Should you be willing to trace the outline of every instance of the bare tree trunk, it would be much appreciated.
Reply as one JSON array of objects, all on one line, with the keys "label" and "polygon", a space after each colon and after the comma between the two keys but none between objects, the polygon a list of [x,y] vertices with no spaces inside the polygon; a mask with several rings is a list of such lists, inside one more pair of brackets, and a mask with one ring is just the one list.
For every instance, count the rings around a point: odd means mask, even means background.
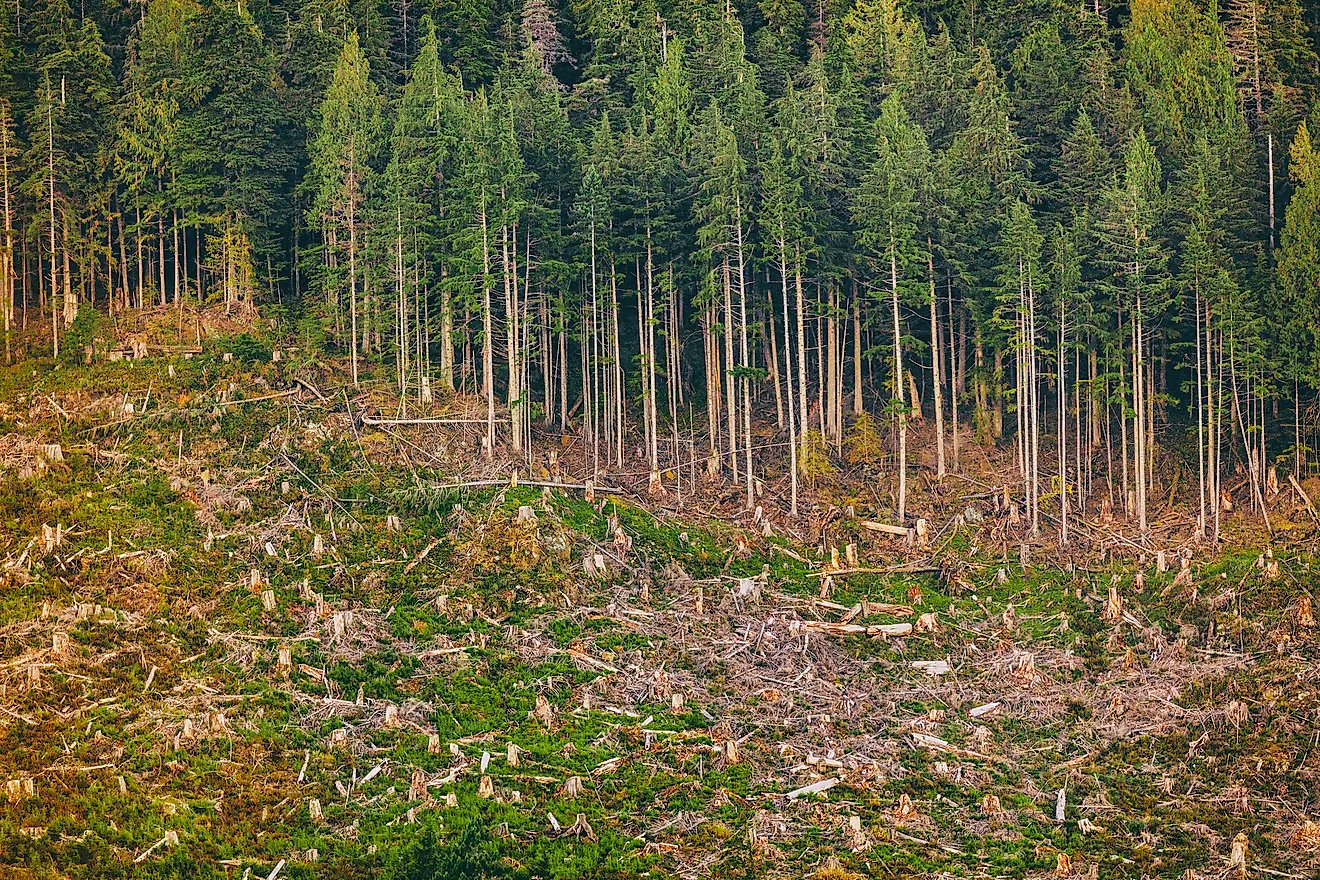
[{"label": "bare tree trunk", "polygon": [[482,232],[482,244],[483,264],[482,287],[483,302],[482,311],[483,330],[482,375],[482,390],[487,406],[487,427],[483,452],[487,459],[493,458],[494,448],[494,405],[493,324],[490,279],[491,262],[490,257],[489,232],[486,191],[483,184],[481,195],[480,220]]},{"label": "bare tree trunk", "polygon": [[862,352],[862,338],[860,312],[860,300],[855,279],[852,283],[853,347],[853,415],[860,415],[863,411]]},{"label": "bare tree trunk", "polygon": [[842,381],[838,355],[839,351],[837,325],[837,291],[831,286],[828,296],[826,315],[826,381],[825,412],[828,429],[828,437],[831,443],[837,444],[840,438],[836,434],[839,406],[839,391]]},{"label": "bare tree trunk", "polygon": [[952,289],[951,276],[946,276],[946,290],[948,306],[947,310],[949,331],[950,412],[951,416],[952,450],[953,468],[955,472],[959,470],[960,447],[958,402],[959,398],[959,383],[956,376],[954,302]]},{"label": "bare tree trunk", "polygon": [[798,428],[800,436],[805,436],[807,421],[807,372],[805,318],[805,302],[802,271],[802,259],[800,245],[795,245],[796,328],[797,342],[797,370],[799,415]]},{"label": "bare tree trunk", "polygon": [[731,269],[727,255],[723,262],[725,365],[729,377],[726,388],[728,415],[728,451],[733,478],[735,482],[739,479],[737,428],[738,415],[736,401],[736,367],[734,343],[734,317],[733,313]]},{"label": "bare tree trunk", "polygon": [[773,294],[769,286],[769,272],[767,268],[767,301],[769,308],[767,313],[766,332],[769,342],[769,349],[766,359],[769,377],[774,386],[774,391],[776,410],[776,424],[777,430],[782,431],[785,426],[784,397],[780,379],[778,344],[777,334],[775,328],[775,310],[773,300]]},{"label": "bare tree trunk", "polygon": [[906,480],[907,424],[906,403],[904,397],[904,380],[897,272],[897,247],[892,224],[890,230],[891,295],[894,354],[893,392],[898,405],[899,462],[899,485],[897,519],[900,526],[906,522],[906,497],[907,487]]},{"label": "bare tree trunk", "polygon": [[3,250],[0,254],[0,294],[3,298],[3,323],[6,365],[13,362],[11,334],[13,322],[15,285],[13,251],[13,220],[10,193],[10,126],[12,121],[8,102],[0,104],[0,159],[0,172],[3,178],[3,207],[4,235]]},{"label": "bare tree trunk", "polygon": [[943,378],[941,366],[941,337],[938,318],[938,300],[933,272],[933,256],[930,239],[928,237],[928,278],[930,294],[931,350],[932,357],[933,399],[936,425],[937,453],[937,476],[942,479],[946,473],[944,419],[942,386]]},{"label": "bare tree trunk", "polygon": [[1058,354],[1058,446],[1060,501],[1061,543],[1066,546],[1069,540],[1068,529],[1069,497],[1067,439],[1066,343],[1067,339],[1067,315],[1065,298],[1060,294]]},{"label": "bare tree trunk", "polygon": [[58,283],[57,278],[56,255],[55,180],[53,144],[53,110],[48,106],[48,185],[49,207],[50,291],[52,314],[52,329],[53,357],[59,358],[59,325],[58,312],[55,303],[55,293]]},{"label": "bare tree trunk", "polygon": [[647,295],[645,319],[646,337],[645,353],[648,412],[650,483],[659,489],[660,477],[658,455],[658,429],[655,344],[655,313],[653,249],[650,225],[647,226]]},{"label": "bare tree trunk", "polygon": [[[740,198],[736,196],[738,219],[736,230],[736,241],[738,265],[740,348],[741,365],[746,368],[751,366],[749,351],[745,266],[746,262],[744,248]],[[743,413],[743,436],[745,456],[746,509],[754,509],[755,501],[752,456],[750,376],[744,375],[741,381]],[[652,393],[655,385],[652,381]]]},{"label": "bare tree trunk", "polygon": [[1133,345],[1133,359],[1132,366],[1133,376],[1134,422],[1134,450],[1136,501],[1137,514],[1140,530],[1144,535],[1148,530],[1146,505],[1147,495],[1147,445],[1146,392],[1144,353],[1144,325],[1141,296],[1138,292],[1136,307],[1132,317]]},{"label": "bare tree trunk", "polygon": [[[351,327],[351,367],[353,384],[356,388],[359,384],[358,371],[358,352],[359,346],[358,323],[357,284],[356,253],[357,241],[356,207],[357,191],[355,170],[350,170],[348,182],[349,189],[348,208],[348,218],[350,239],[349,244],[349,264]],[[355,154],[354,145],[350,142],[350,167],[355,169]]]},{"label": "bare tree trunk", "polygon": [[779,242],[779,261],[785,342],[784,352],[789,443],[791,504],[790,508],[793,515],[797,515],[798,487],[798,476],[796,426],[793,395],[793,363],[790,339],[790,314],[788,293],[787,252],[786,244],[782,238]]}]

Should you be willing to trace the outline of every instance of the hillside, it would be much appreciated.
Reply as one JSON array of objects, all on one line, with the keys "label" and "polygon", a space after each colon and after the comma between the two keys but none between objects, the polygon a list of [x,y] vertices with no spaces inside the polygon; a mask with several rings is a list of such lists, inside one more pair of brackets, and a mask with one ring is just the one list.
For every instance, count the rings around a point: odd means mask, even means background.
[{"label": "hillside", "polygon": [[[745,512],[736,487],[701,478],[685,499],[648,495],[645,464],[587,487],[580,437],[537,434],[528,458],[483,461],[479,433],[460,426],[368,424],[395,404],[387,379],[344,388],[340,367],[245,337],[207,341],[200,352],[73,366],[31,360],[0,372],[0,775],[9,781],[0,823],[0,873],[13,878],[104,877],[1220,877],[1238,853],[1249,876],[1311,877],[1320,869],[1320,815],[1315,812],[1318,636],[1310,597],[1314,536],[1301,509],[1270,545],[1253,518],[1228,516],[1222,549],[1180,539],[1161,554],[1133,551],[1129,524],[1091,525],[1085,550],[1031,540],[985,450],[987,472],[940,481],[919,467],[913,508],[924,529],[905,538],[866,527],[885,516],[847,474],[804,494],[802,516],[789,517],[781,497]],[[450,418],[469,402],[443,397],[423,416]]]}]

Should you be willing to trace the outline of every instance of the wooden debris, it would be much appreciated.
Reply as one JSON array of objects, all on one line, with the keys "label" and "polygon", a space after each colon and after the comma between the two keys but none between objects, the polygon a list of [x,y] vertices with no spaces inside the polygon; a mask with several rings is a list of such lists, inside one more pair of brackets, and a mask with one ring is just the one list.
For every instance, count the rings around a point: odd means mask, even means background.
[{"label": "wooden debris", "polygon": [[1296,617],[1298,625],[1303,627],[1310,628],[1315,627],[1315,619],[1311,597],[1304,593],[1299,598],[1297,604]]},{"label": "wooden debris", "polygon": [[851,836],[851,848],[854,854],[859,854],[866,851],[871,848],[871,844],[866,833],[863,828],[861,817],[855,814],[849,816],[849,829]]},{"label": "wooden debris", "polygon": [[1072,872],[1072,868],[1070,856],[1065,852],[1061,851],[1057,853],[1056,861],[1055,876],[1061,878],[1065,878],[1071,876]]},{"label": "wooden debris", "polygon": [[1247,869],[1248,839],[1246,833],[1241,831],[1233,838],[1229,862],[1229,871],[1235,873],[1239,878],[1247,876]]},{"label": "wooden debris", "polygon": [[833,635],[865,635],[873,637],[888,636],[903,636],[911,634],[913,630],[913,625],[909,623],[870,625],[816,621],[802,621],[798,623],[801,629]]},{"label": "wooden debris", "polygon": [[1256,565],[1264,571],[1264,577],[1268,580],[1278,579],[1280,572],[1278,560],[1275,559],[1271,548],[1267,548],[1264,553],[1259,556]]},{"label": "wooden debris", "polygon": [[1306,509],[1315,520],[1320,521],[1320,514],[1312,500],[1299,483],[1294,475],[1289,472],[1288,480],[1303,502]]},{"label": "wooden debris", "polygon": [[918,619],[915,626],[915,632],[920,633],[935,633],[938,629],[938,621],[936,612],[928,612],[922,614]]},{"label": "wooden debris", "polygon": [[575,775],[567,778],[562,790],[565,797],[569,799],[576,799],[583,793],[583,785],[581,777]]},{"label": "wooden debris", "polygon": [[352,611],[340,611],[334,613],[332,617],[332,633],[335,638],[341,638],[345,636],[352,625],[353,615]]},{"label": "wooden debris", "polygon": [[999,797],[992,794],[988,794],[983,797],[981,805],[982,812],[989,816],[994,816],[1001,815],[1003,812]]},{"label": "wooden debris", "polygon": [[944,660],[933,660],[929,661],[912,661],[910,665],[914,668],[931,676],[937,676],[948,674],[951,670],[950,664]]},{"label": "wooden debris", "polygon": [[914,530],[908,528],[903,526],[897,526],[873,521],[863,520],[858,523],[866,530],[876,532],[883,533],[905,538],[910,538],[913,534]]},{"label": "wooden debris", "polygon": [[411,777],[408,797],[410,801],[415,801],[424,800],[427,795],[427,781],[425,772],[421,770],[414,770]]},{"label": "wooden debris", "polygon": [[969,710],[968,714],[974,718],[979,718],[995,711],[1001,704],[997,701],[977,706]]},{"label": "wooden debris", "polygon": [[584,838],[590,841],[595,842],[598,838],[583,813],[578,813],[572,826],[564,830],[564,835],[572,834],[580,839]]},{"label": "wooden debris", "polygon": [[1249,720],[1249,711],[1246,705],[1242,701],[1234,700],[1229,702],[1225,709],[1225,717],[1228,722],[1234,725],[1235,728],[1239,728]]},{"label": "wooden debris", "polygon": [[1036,676],[1035,657],[1034,653],[1023,651],[1019,655],[1012,672],[1015,678],[1024,683],[1028,683],[1033,682]]},{"label": "wooden debris", "polygon": [[538,694],[536,698],[535,707],[531,712],[530,715],[538,720],[547,729],[551,729],[553,725],[553,708],[544,694]]},{"label": "wooden debris", "polygon": [[1181,566],[1170,587],[1171,590],[1182,590],[1189,586],[1193,583],[1193,576],[1189,558],[1184,557],[1181,561]]},{"label": "wooden debris", "polygon": [[488,775],[484,775],[480,778],[478,790],[478,796],[484,798],[492,798],[494,794],[493,779]]},{"label": "wooden debris", "polygon": [[893,813],[895,820],[901,823],[917,816],[918,812],[909,795],[906,792],[901,794],[898,804],[894,808]]},{"label": "wooden debris", "polygon": [[1104,619],[1111,621],[1119,621],[1123,615],[1123,600],[1118,590],[1118,577],[1114,576],[1109,583],[1108,596],[1104,605],[1103,614]]},{"label": "wooden debris", "polygon": [[36,796],[35,780],[31,777],[22,777],[8,780],[6,784],[6,793],[8,801],[12,804],[17,803],[25,799],[30,799]]},{"label": "wooden debris", "polygon": [[55,550],[63,546],[65,537],[65,533],[62,524],[57,523],[55,527],[52,527],[47,524],[42,524],[42,542],[45,555],[49,556],[53,554]]},{"label": "wooden debris", "polygon": [[791,800],[795,800],[800,797],[821,794],[840,784],[842,780],[838,778],[830,777],[801,787],[787,793],[786,797]]}]

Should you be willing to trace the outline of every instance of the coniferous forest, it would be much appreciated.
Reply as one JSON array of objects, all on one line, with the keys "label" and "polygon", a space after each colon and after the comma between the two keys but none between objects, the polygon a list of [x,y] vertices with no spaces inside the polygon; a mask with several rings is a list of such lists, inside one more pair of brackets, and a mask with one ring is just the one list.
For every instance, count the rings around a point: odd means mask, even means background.
[{"label": "coniferous forest", "polygon": [[16,877],[519,877],[1297,877],[1320,873],[1314,579],[1320,512],[1320,5],[1299,0],[8,0],[0,5],[0,770],[0,873]]},{"label": "coniferous forest", "polygon": [[[749,509],[764,471],[803,473],[888,429],[906,476],[907,421],[932,421],[939,473],[957,467],[961,435],[1015,443],[1024,511],[1036,529],[1042,496],[1116,510],[1145,529],[1168,437],[1195,451],[1200,528],[1216,532],[1226,478],[1245,470],[1248,504],[1258,511],[1276,458],[1302,476],[1316,432],[1319,154],[1307,127],[1319,78],[1316,12],[1297,2],[1154,0],[1112,7],[1088,3],[865,2],[662,5],[594,3],[264,3],[26,4],[6,10],[0,43],[6,353],[56,354],[80,315],[176,305],[182,314],[217,301],[234,310],[275,305],[308,345],[342,354],[354,384],[366,367],[389,373],[405,403],[453,388],[484,398],[492,442],[522,453],[537,426],[584,431],[595,469],[621,465],[639,443],[654,477],[694,461],[744,487]],[[758,430],[771,418],[779,431],[771,443]]]}]

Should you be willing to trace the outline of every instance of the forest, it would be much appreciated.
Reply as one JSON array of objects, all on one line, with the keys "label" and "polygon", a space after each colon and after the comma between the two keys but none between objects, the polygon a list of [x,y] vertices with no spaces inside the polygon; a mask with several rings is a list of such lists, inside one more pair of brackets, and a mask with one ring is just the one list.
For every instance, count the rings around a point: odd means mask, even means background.
[{"label": "forest", "polygon": [[793,512],[800,485],[847,457],[883,452],[900,479],[893,514],[907,520],[908,428],[921,421],[940,475],[959,467],[960,445],[1012,443],[1023,512],[1037,533],[1044,499],[1066,543],[1069,513],[1119,514],[1145,532],[1171,454],[1197,477],[1180,499],[1196,510],[1198,534],[1218,535],[1230,477],[1248,476],[1242,502],[1268,519],[1264,496],[1276,462],[1304,477],[1317,431],[1320,153],[1307,128],[1320,78],[1317,11],[1293,0],[1075,2],[762,0],[758,5],[472,0],[449,4],[160,0],[138,4],[17,1],[0,24],[0,144],[5,242],[0,261],[7,357],[81,355],[102,316],[176,307],[180,344],[190,315],[221,302],[227,311],[266,309],[306,348],[338,355],[355,386],[363,370],[392,382],[404,417],[451,388],[480,399],[485,455],[526,456],[533,430],[580,432],[596,474],[640,454],[656,493],[706,472],[742,487],[749,510],[767,473],[788,474]]},{"label": "forest", "polygon": [[242,0],[5,0],[0,27],[0,872],[17,880],[655,880],[950,880],[1234,880],[1320,877],[1320,636],[1314,594],[1320,523],[1320,4],[1295,0]]}]

